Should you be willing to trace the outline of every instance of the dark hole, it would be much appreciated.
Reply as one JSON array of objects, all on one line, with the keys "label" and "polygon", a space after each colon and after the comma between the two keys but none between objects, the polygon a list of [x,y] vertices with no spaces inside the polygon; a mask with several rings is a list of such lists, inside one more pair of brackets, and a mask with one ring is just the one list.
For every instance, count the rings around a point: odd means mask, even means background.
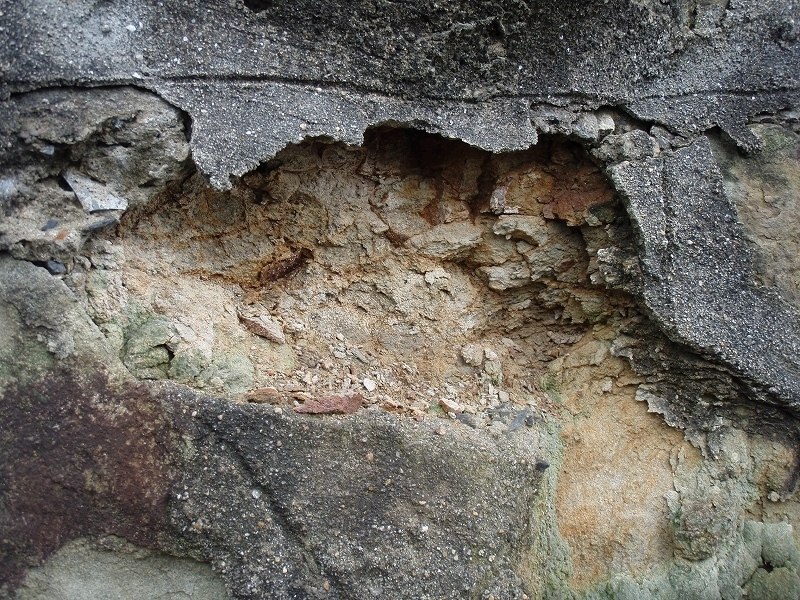
[{"label": "dark hole", "polygon": [[495,18],[490,25],[489,30],[490,35],[496,40],[502,40],[506,34],[506,30],[501,20]]},{"label": "dark hole", "polygon": [[71,187],[64,177],[61,174],[56,180],[57,183],[59,187],[65,191],[71,192],[73,191]]},{"label": "dark hole", "polygon": [[769,573],[773,571],[774,567],[768,562],[764,562],[760,567]]},{"label": "dark hole", "polygon": [[246,8],[247,8],[255,13],[259,13],[271,7],[273,1],[269,0],[244,0],[244,4]]}]

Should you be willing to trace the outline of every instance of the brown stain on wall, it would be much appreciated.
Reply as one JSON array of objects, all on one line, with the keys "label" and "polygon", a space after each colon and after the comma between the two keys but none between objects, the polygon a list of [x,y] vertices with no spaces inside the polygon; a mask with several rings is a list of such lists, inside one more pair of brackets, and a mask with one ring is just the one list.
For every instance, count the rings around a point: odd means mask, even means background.
[{"label": "brown stain on wall", "polygon": [[143,546],[154,547],[166,525],[168,494],[177,474],[175,452],[169,425],[159,404],[144,384],[130,385],[123,392],[111,388],[103,370],[84,369],[85,376],[63,367],[48,372],[36,381],[7,389],[0,403],[0,496],[3,500],[0,528],[0,587],[19,583],[26,568],[37,565],[71,539],[90,534],[115,534]]},{"label": "brown stain on wall", "polygon": [[635,400],[636,385],[626,384],[635,377],[624,360],[606,355],[600,362],[594,359],[604,355],[604,343],[596,340],[580,343],[561,361],[561,396],[572,419],[565,425],[562,435],[565,445],[564,460],[556,491],[556,511],[559,531],[571,548],[573,569],[570,585],[582,590],[618,572],[635,576],[672,557],[672,534],[668,527],[669,515],[664,495],[675,485],[670,457],[680,449],[692,456],[698,455],[698,451],[684,441],[682,432],[667,426],[660,417],[647,411],[647,404]]}]

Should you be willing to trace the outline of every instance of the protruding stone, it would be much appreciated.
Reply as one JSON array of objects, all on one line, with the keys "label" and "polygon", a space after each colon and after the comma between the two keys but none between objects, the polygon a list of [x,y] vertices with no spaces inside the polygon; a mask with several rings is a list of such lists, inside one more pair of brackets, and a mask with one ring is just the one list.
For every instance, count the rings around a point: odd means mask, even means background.
[{"label": "protruding stone", "polygon": [[493,227],[493,232],[498,235],[506,236],[507,239],[517,239],[524,240],[536,246],[542,245],[547,242],[549,236],[545,220],[538,216],[524,215],[501,215]]},{"label": "protruding stone", "polygon": [[478,344],[467,344],[461,348],[461,356],[465,363],[471,366],[480,367],[483,363],[484,352],[482,347]]},{"label": "protruding stone", "polygon": [[457,414],[462,412],[463,410],[462,406],[457,402],[453,400],[443,398],[438,402],[442,408],[447,413],[453,413]]},{"label": "protruding stone", "polygon": [[415,249],[421,254],[433,258],[449,260],[463,256],[471,249],[480,244],[482,240],[483,231],[480,227],[464,222],[456,222],[436,226],[427,231],[412,237],[408,240],[407,244]]},{"label": "protruding stone", "polygon": [[88,212],[94,212],[104,210],[125,210],[128,206],[128,201],[115,193],[105,184],[94,180],[73,169],[64,172],[63,176],[73,191],[83,207]]}]

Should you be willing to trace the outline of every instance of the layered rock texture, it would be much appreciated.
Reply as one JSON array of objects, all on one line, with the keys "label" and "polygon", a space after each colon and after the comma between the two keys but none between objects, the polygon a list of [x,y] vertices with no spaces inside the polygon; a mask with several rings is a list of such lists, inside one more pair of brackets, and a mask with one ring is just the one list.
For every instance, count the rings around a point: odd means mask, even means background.
[{"label": "layered rock texture", "polygon": [[800,243],[800,7],[791,2],[705,1],[514,2],[92,1],[25,0],[0,5],[0,598],[93,598],[764,599],[800,599]]}]

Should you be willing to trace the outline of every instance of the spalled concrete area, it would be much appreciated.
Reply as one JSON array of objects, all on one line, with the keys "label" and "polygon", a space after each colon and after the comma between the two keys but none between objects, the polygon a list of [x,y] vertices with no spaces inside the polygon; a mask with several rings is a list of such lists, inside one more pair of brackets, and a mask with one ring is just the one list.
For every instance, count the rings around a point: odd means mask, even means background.
[{"label": "spalled concrete area", "polygon": [[[123,563],[125,553],[161,557],[178,580],[205,561],[231,597],[706,598],[797,597],[800,589],[796,535],[798,335],[791,207],[796,184],[797,8],[783,3],[610,3],[603,5],[481,3],[437,6],[246,3],[61,3],[33,0],[2,6],[2,116],[0,319],[8,335],[0,346],[1,453],[14,458],[2,470],[2,591],[57,589],[62,545],[79,536],[88,549],[120,535],[129,540],[101,551]],[[75,574],[100,557],[80,549]]]}]

